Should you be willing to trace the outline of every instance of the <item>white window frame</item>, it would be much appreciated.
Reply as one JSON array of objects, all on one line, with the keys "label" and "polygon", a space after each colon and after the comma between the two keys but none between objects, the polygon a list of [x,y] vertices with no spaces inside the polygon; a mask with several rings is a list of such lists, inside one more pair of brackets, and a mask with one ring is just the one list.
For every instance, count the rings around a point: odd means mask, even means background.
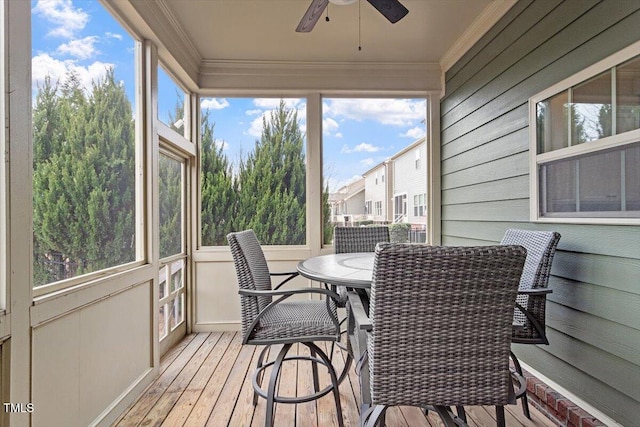
[{"label": "white window frame", "polygon": [[[149,263],[149,258],[146,252],[146,224],[147,220],[143,208],[144,204],[145,184],[142,180],[145,158],[144,152],[147,141],[143,133],[144,122],[147,116],[141,93],[142,87],[148,79],[148,75],[143,75],[140,65],[143,61],[143,42],[137,34],[127,32],[128,36],[134,41],[135,49],[132,60],[136,67],[135,76],[135,104],[133,114],[135,121],[135,171],[136,175],[135,184],[135,216],[136,220],[135,229],[135,260],[127,263],[116,265],[99,270],[34,287],[32,282],[32,297],[37,301],[45,301],[50,298],[55,298],[59,292],[72,293],[80,288],[89,290],[104,280],[109,282],[118,275],[134,272],[136,268],[141,267]],[[105,288],[104,292],[113,292]],[[126,27],[122,26],[123,31],[126,31]]]},{"label": "white window frame", "polygon": [[373,215],[373,204],[372,200],[366,200],[365,203],[365,214],[368,215]]},{"label": "white window frame", "polygon": [[[406,192],[394,194],[393,202],[394,208],[394,223],[400,220],[404,223],[407,219],[408,211],[408,195]],[[402,203],[402,205],[398,207],[398,203]],[[400,214],[399,211],[399,207],[400,209]]]},{"label": "white window frame", "polygon": [[422,217],[426,216],[426,193],[421,193],[419,194],[415,194],[414,197],[414,217]]},{"label": "white window frame", "polygon": [[590,79],[640,54],[640,42],[637,42],[567,78],[530,98],[529,105],[530,199],[530,218],[531,222],[552,223],[568,223],[640,225],[640,218],[583,216],[561,216],[557,215],[546,217],[540,215],[539,165],[563,159],[568,159],[617,147],[624,147],[640,140],[640,129],[629,131],[624,133],[603,138],[597,141],[571,146],[537,155],[537,128],[535,124],[537,119],[536,104],[550,97]]},{"label": "white window frame", "polygon": [[376,201],[374,205],[375,216],[381,217],[382,215],[382,201]]}]

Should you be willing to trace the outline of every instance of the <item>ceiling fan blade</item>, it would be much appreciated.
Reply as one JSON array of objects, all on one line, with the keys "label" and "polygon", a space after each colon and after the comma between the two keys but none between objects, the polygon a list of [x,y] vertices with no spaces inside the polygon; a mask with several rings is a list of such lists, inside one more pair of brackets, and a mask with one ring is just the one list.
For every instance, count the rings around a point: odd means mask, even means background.
[{"label": "ceiling fan blade", "polygon": [[323,12],[326,8],[328,4],[329,0],[312,0],[311,4],[305,13],[302,19],[296,28],[296,32],[310,32],[314,27]]},{"label": "ceiling fan blade", "polygon": [[408,9],[402,4],[397,0],[366,0],[373,6],[392,23],[395,23],[404,17],[408,13]]}]

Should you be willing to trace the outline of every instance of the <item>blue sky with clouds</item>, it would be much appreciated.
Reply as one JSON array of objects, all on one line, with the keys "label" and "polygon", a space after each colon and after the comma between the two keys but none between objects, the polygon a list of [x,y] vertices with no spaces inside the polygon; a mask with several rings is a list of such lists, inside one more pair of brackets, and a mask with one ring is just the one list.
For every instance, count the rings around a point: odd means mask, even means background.
[{"label": "blue sky with clouds", "polygon": [[[71,71],[77,73],[84,87],[90,88],[92,82],[102,77],[108,68],[113,67],[117,79],[123,83],[132,103],[134,90],[134,39],[115,21],[98,1],[80,0],[32,0],[32,77],[35,91],[48,74],[54,82],[64,83],[65,74]],[[362,99],[328,98],[323,100],[323,132],[324,170],[333,191],[400,150],[425,134],[426,101],[422,99]],[[262,129],[262,120],[279,104],[279,99],[249,98],[204,98],[201,107],[209,112],[215,126],[215,136],[231,160],[237,162],[240,156],[251,150]],[[160,118],[166,120],[168,112],[173,110],[176,99],[175,87],[164,73],[159,73],[160,99],[159,112]],[[305,99],[286,99],[287,107],[297,109],[302,130],[306,132]]]}]

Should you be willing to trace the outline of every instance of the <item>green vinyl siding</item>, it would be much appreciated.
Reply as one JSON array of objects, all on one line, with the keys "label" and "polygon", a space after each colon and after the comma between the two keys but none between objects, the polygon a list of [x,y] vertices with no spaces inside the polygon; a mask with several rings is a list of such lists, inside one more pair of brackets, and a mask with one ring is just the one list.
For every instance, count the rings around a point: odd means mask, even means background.
[{"label": "green vinyl siding", "polygon": [[640,417],[640,278],[640,226],[531,223],[529,219],[529,148],[528,98],[629,45],[640,40],[640,2],[635,0],[565,0],[524,1],[520,0],[445,74],[446,90],[441,103],[442,243],[446,245],[492,244],[499,241],[507,228],[552,229],[562,234],[557,256],[553,266],[548,311],[549,346],[514,345],[514,350],[523,361],[623,425],[635,425]]}]

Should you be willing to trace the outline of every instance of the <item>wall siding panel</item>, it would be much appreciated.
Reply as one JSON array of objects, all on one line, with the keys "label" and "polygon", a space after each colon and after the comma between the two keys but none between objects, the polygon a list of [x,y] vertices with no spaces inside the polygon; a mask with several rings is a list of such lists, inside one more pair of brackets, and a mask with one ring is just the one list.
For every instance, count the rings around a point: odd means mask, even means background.
[{"label": "wall siding panel", "polygon": [[[496,43],[501,43],[508,44],[511,40],[501,40],[504,38],[501,34],[511,23],[514,20],[533,3],[533,0],[522,0],[518,2],[505,14],[503,19],[499,21],[472,47],[454,64],[447,71],[446,79],[447,88],[454,77],[461,73],[467,72],[469,68],[475,68],[468,65],[471,61],[478,57],[486,56],[487,52],[491,52],[491,49],[500,50],[492,46]],[[451,91],[455,90],[457,86],[451,85]],[[463,83],[465,79],[460,79]],[[497,39],[498,35],[502,37]]]},{"label": "wall siding panel", "polygon": [[619,323],[635,329],[640,329],[640,312],[638,308],[640,304],[640,295],[632,293],[617,291],[609,287],[600,286],[589,283],[554,277],[552,281],[553,287],[553,292],[547,299],[556,303],[597,316],[603,319]]},{"label": "wall siding panel", "polygon": [[[479,55],[468,65],[467,70],[473,69],[476,64],[485,64],[490,60],[491,66],[486,66],[476,73],[467,72],[461,73],[451,79],[452,89],[456,86],[462,76],[467,78],[465,85],[458,90],[453,90],[444,103],[443,116],[450,116],[459,104],[473,95],[478,88],[482,88],[508,69],[514,62],[521,59],[534,50],[543,42],[552,37],[558,29],[567,24],[563,19],[566,7],[574,16],[585,12],[596,4],[597,0],[591,1],[572,2],[552,1],[535,2],[513,21],[501,35],[501,40],[510,41],[510,44],[499,51],[495,49]],[[524,30],[540,34],[540,39],[521,37]],[[555,10],[558,6],[559,10]]]},{"label": "wall siding panel", "polygon": [[443,175],[458,171],[469,167],[469,164],[476,164],[485,163],[494,160],[523,152],[528,152],[528,128],[523,128],[511,133],[508,133],[501,137],[467,151],[461,153],[449,159],[443,160],[441,170]]},{"label": "wall siding panel", "polygon": [[468,168],[447,175],[443,175],[442,180],[442,189],[444,190],[484,182],[494,181],[524,175],[529,173],[528,158],[529,152],[523,152],[512,156],[477,165],[471,164]]},{"label": "wall siding panel", "polygon": [[[470,113],[484,106],[487,100],[493,97],[497,99],[508,89],[519,89],[528,91],[527,87],[532,84],[526,81],[537,74],[536,70],[553,65],[559,61],[562,68],[566,68],[564,61],[560,61],[564,56],[576,56],[576,61],[586,63],[577,70],[584,68],[592,61],[585,60],[585,48],[608,51],[600,38],[596,37],[599,33],[611,30],[620,31],[609,27],[613,24],[625,19],[628,14],[638,9],[638,2],[621,1],[599,3],[591,12],[580,17],[521,59],[517,56],[509,58],[512,64],[505,72],[500,74],[490,82],[483,86],[450,113],[443,116],[442,128],[446,129]],[[496,58],[490,62],[482,72],[487,72],[495,66],[501,68],[505,66],[502,58]],[[556,76],[546,76],[546,73],[540,73],[546,77],[540,89],[534,89],[531,95],[550,85],[545,80]],[[563,13],[557,21],[557,25],[566,25],[567,21]],[[542,32],[534,31],[535,40],[541,40]],[[548,31],[557,31],[557,28],[544,28]],[[635,39],[627,34],[630,44]],[[573,0],[568,1],[573,4]]]},{"label": "wall siding panel", "polygon": [[640,39],[640,2],[630,0],[519,2],[471,49],[447,73],[445,95],[441,101],[442,191],[442,244],[492,244],[500,241],[507,228],[559,231],[562,236],[552,274],[548,316],[549,346],[513,346],[523,361],[623,425],[635,425],[640,414],[640,300],[640,227],[559,223],[530,223],[529,216],[528,98]]},{"label": "wall siding panel", "polygon": [[633,294],[637,293],[638,281],[640,277],[640,260],[631,258],[615,257],[592,254],[569,252],[559,252],[554,262],[553,269],[556,276],[584,282],[588,281],[593,284],[606,287],[624,292],[628,292]]},{"label": "wall siding panel", "polygon": [[[615,227],[600,225],[592,225],[588,226],[572,224],[540,224],[517,222],[510,223],[500,222],[489,223],[469,221],[452,221],[448,220],[443,222],[443,234],[463,235],[496,243],[501,240],[505,230],[509,228],[520,228],[534,230],[543,230],[552,228],[560,233],[562,237],[558,247],[560,251],[557,256],[564,252],[588,253],[610,257],[628,258],[637,261],[640,257],[640,229],[636,227]],[[638,285],[632,280],[629,285],[637,291]],[[554,274],[558,267],[554,259],[553,270]]]},{"label": "wall siding panel", "polygon": [[530,364],[533,368],[545,373],[549,377],[569,390],[579,390],[580,397],[588,402],[598,401],[598,409],[608,414],[619,423],[625,426],[635,426],[640,418],[640,407],[636,400],[617,390],[607,382],[596,379],[544,350],[548,347],[527,346],[519,345],[514,347],[514,352],[521,358],[531,360]]},{"label": "wall siding panel", "polygon": [[603,319],[581,311],[572,309],[550,302],[547,306],[547,324],[552,328],[565,335],[571,336],[601,350],[626,360],[636,365],[640,365],[640,330],[623,325],[615,322],[602,320]]},{"label": "wall siding panel", "polygon": [[442,155],[442,159],[448,159],[499,138],[503,137],[508,134],[523,129],[527,129],[528,123],[528,106],[524,104],[518,108],[508,112],[472,131],[461,136],[457,136],[449,134],[447,140],[443,140]]},{"label": "wall siding panel", "polygon": [[[486,103],[479,107],[475,105],[462,106],[455,110],[465,114],[464,118],[453,122],[443,120],[442,127],[446,140],[452,135],[462,135],[503,114],[524,104],[529,97],[617,51],[637,41],[637,30],[640,26],[640,11],[637,11],[618,22],[615,26],[603,30],[601,21],[609,21],[612,15],[621,15],[616,5],[631,4],[629,1],[612,2],[612,7],[595,11],[589,15],[592,19],[586,20],[573,31],[562,33],[563,37],[554,40],[553,46],[546,46],[551,50],[540,49],[540,55],[525,57],[526,63],[521,66],[515,66],[482,89]],[[613,49],[608,40],[619,40],[618,49]],[[575,40],[590,37],[589,41],[577,46]],[[602,30],[599,34],[591,31],[585,36],[585,28]],[[634,2],[636,9],[640,7],[640,3]],[[570,49],[565,53],[561,53],[565,49]],[[592,16],[596,11],[598,16]],[[545,67],[542,72],[539,67]]]},{"label": "wall siding panel", "polygon": [[528,198],[529,190],[529,177],[526,175],[501,180],[497,182],[489,182],[452,189],[446,192],[442,200],[442,205],[449,205],[461,203],[472,203],[486,201],[494,201],[523,198]]}]

